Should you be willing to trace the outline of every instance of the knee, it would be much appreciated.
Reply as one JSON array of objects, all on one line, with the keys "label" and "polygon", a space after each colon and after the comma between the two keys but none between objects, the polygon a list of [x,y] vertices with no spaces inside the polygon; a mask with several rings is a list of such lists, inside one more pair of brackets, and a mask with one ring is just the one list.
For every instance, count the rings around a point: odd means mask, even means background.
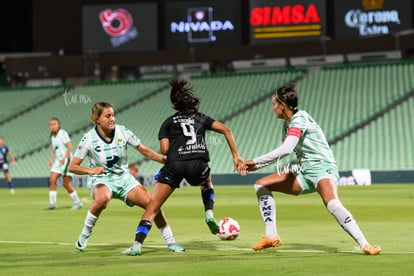
[{"label": "knee", "polygon": [[263,196],[272,196],[272,192],[270,190],[263,186],[258,184],[254,184],[254,189],[258,198],[262,197]]},{"label": "knee", "polygon": [[101,209],[105,209],[111,198],[109,195],[98,195],[100,196],[96,196],[94,200],[95,204]]}]

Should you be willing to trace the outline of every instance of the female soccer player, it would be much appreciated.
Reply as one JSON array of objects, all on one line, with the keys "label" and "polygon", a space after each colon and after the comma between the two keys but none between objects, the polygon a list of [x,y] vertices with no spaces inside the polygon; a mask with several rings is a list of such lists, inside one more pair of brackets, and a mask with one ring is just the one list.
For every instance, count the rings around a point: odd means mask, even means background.
[{"label": "female soccer player", "polygon": [[142,217],[137,230],[134,244],[128,249],[124,251],[125,254],[132,255],[140,255],[142,244],[148,233],[152,225],[152,221],[162,205],[173,192],[175,189],[180,187],[180,182],[184,179],[191,185],[196,186],[200,186],[202,199],[205,211],[205,220],[212,234],[217,234],[219,231],[219,227],[213,213],[214,199],[214,188],[211,181],[210,170],[208,163],[210,160],[205,141],[205,134],[206,130],[211,130],[223,134],[226,139],[232,155],[235,168],[243,161],[238,152],[234,138],[230,129],[222,123],[213,119],[202,113],[198,112],[199,103],[199,99],[194,96],[192,89],[186,86],[187,81],[174,79],[169,82],[171,88],[170,99],[173,107],[177,112],[165,120],[161,126],[159,133],[160,147],[162,153],[167,155],[167,162],[160,172],[157,183],[151,196],[151,201]]},{"label": "female soccer player", "polygon": [[9,165],[7,157],[9,156],[11,159],[12,164],[15,165],[16,161],[14,155],[10,149],[4,144],[4,139],[1,135],[0,138],[0,167],[2,170],[10,192],[11,194],[15,194],[14,186],[13,185],[11,176],[9,170]]},{"label": "female soccer player", "polygon": [[76,191],[74,189],[71,185],[72,175],[68,170],[69,163],[72,157],[72,146],[70,138],[67,132],[61,128],[59,119],[53,116],[49,121],[50,135],[52,147],[53,150],[50,157],[48,164],[51,169],[49,181],[49,205],[46,210],[51,210],[56,209],[57,205],[57,181],[60,176],[63,176],[63,185],[67,192],[68,192],[74,203],[70,210],[75,210],[80,209],[82,205]]},{"label": "female soccer player", "polygon": [[339,181],[339,176],[336,162],[324,134],[317,123],[306,111],[298,109],[298,98],[295,83],[278,89],[272,98],[273,108],[277,118],[285,120],[283,130],[285,134],[282,145],[270,152],[240,164],[239,169],[242,175],[246,175],[248,171],[254,171],[270,164],[295,151],[301,167],[301,172],[281,172],[272,174],[257,180],[254,186],[258,200],[259,208],[265,227],[265,234],[260,241],[251,247],[256,251],[271,247],[277,247],[281,245],[281,240],[276,227],[276,206],[272,191],[295,195],[318,192],[322,199],[327,209],[335,218],[341,226],[359,245],[366,255],[375,255],[381,252],[380,247],[376,247],[369,244],[352,215],[342,204],[339,199],[337,186]]},{"label": "female soccer player", "polygon": [[[129,172],[127,157],[127,144],[129,144],[146,157],[150,159],[161,163],[165,163],[165,158],[142,144],[139,138],[131,131],[124,126],[115,124],[115,116],[113,107],[109,103],[103,102],[94,103],[92,110],[92,121],[96,126],[85,134],[81,140],[75,152],[74,157],[69,167],[70,171],[76,174],[83,175],[88,175],[87,186],[93,198],[93,201],[87,213],[81,233],[75,245],[78,250],[83,251],[86,247],[94,226],[97,221],[99,216],[112,198],[123,200],[127,206],[131,207],[135,205],[146,208],[150,200],[150,195],[146,190]],[[165,218],[161,210],[155,216],[155,222],[168,246],[168,250],[174,252],[184,252],[185,250],[175,242],[172,231]],[[82,161],[88,156],[90,163],[88,167],[81,166]]]}]

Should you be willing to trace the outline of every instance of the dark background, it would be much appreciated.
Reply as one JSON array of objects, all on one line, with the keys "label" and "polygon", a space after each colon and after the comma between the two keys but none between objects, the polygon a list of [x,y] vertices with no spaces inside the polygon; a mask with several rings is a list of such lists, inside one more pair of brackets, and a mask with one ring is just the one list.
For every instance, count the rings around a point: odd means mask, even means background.
[{"label": "dark background", "polygon": [[[7,83],[13,83],[13,79],[19,78],[23,75],[32,78],[36,76],[58,76],[62,78],[95,75],[96,68],[99,64],[101,76],[110,71],[113,66],[125,67],[127,71],[136,70],[141,66],[202,62],[208,62],[211,66],[211,71],[217,71],[228,70],[228,65],[235,60],[281,58],[288,58],[302,56],[317,56],[335,54],[343,54],[400,50],[403,58],[414,58],[414,29],[401,35],[392,34],[365,38],[335,38],[333,34],[335,29],[334,15],[334,3],[347,0],[327,0],[327,22],[326,35],[315,41],[307,41],[271,44],[267,45],[249,45],[249,28],[247,20],[242,21],[242,30],[241,45],[236,46],[195,48],[191,47],[180,49],[166,49],[165,32],[165,21],[164,3],[181,2],[185,0],[141,0],[105,1],[105,4],[158,3],[159,25],[158,51],[114,53],[95,53],[91,55],[82,51],[82,5],[102,4],[103,0],[72,0],[68,1],[56,0],[17,0],[2,3],[0,21],[2,28],[0,39],[0,59]],[[241,18],[248,18],[248,0],[240,0]],[[6,53],[22,53],[18,58]],[[414,0],[406,1],[412,4]],[[414,3],[410,7],[414,10]]]},{"label": "dark background", "polygon": [[[9,52],[57,52],[63,48],[67,54],[82,54],[82,25],[81,10],[82,5],[103,4],[101,0],[72,0],[68,1],[46,0],[19,0],[11,1],[5,0],[1,5],[1,11],[0,22],[2,29],[0,39],[0,52],[6,53]],[[155,1],[145,0],[124,0],[122,1],[105,1],[105,4],[116,3],[134,3],[157,2],[159,5],[159,13],[160,17],[159,26],[159,49],[165,49],[164,32],[164,21],[165,15],[162,7],[165,3],[180,2],[184,0],[159,0]],[[334,20],[333,16],[328,16],[334,13],[334,0],[327,0],[327,33],[329,38],[333,38],[334,26]],[[240,0],[241,14],[244,18],[248,16],[248,0]],[[243,32],[241,40],[242,44],[246,46],[249,44],[248,32]],[[249,26],[242,26],[243,29],[247,30]],[[414,5],[411,3],[411,9],[414,10]]]}]

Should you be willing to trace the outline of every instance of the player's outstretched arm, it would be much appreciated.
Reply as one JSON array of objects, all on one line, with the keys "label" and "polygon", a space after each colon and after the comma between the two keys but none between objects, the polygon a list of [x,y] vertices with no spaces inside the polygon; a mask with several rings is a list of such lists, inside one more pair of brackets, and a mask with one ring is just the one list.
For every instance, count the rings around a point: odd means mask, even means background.
[{"label": "player's outstretched arm", "polygon": [[76,174],[81,175],[87,175],[85,174],[95,175],[102,174],[104,171],[104,167],[100,167],[90,168],[81,166],[82,159],[75,157],[71,160],[71,162],[69,166],[69,171]]},{"label": "player's outstretched arm", "polygon": [[212,125],[212,130],[213,130],[224,135],[233,157],[234,169],[238,171],[239,165],[240,163],[244,161],[242,157],[239,155],[234,137],[232,133],[231,129],[224,124],[219,121],[215,121]]},{"label": "player's outstretched arm", "polygon": [[165,157],[164,157],[158,153],[147,147],[142,144],[138,145],[136,148],[137,152],[138,151],[144,156],[149,159],[160,163],[165,164],[166,160]]}]

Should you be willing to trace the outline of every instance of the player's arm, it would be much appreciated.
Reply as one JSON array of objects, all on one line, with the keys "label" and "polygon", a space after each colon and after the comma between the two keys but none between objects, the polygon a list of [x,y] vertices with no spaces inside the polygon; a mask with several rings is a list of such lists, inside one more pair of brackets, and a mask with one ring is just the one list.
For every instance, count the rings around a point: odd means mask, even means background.
[{"label": "player's arm", "polygon": [[14,155],[10,149],[8,150],[8,154],[11,160],[12,164],[16,164],[16,160]]},{"label": "player's arm", "polygon": [[162,154],[167,155],[168,152],[170,147],[169,140],[168,138],[163,138],[161,139],[160,140],[160,149]]},{"label": "player's arm", "polygon": [[240,155],[239,154],[237,149],[235,140],[233,135],[231,129],[224,124],[219,121],[214,121],[214,122],[211,127],[213,131],[215,131],[224,135],[233,157],[234,167],[236,171],[238,168],[240,163],[244,161]]},{"label": "player's arm", "polygon": [[53,150],[52,152],[49,159],[48,164],[49,167],[51,167],[55,158],[55,153]]},{"label": "player's arm", "polygon": [[292,153],[296,146],[298,142],[301,135],[301,130],[297,128],[290,128],[286,137],[283,143],[277,148],[270,152],[247,161],[242,165],[244,166],[239,166],[239,170],[242,175],[246,175],[248,171],[254,171],[261,168],[266,166],[274,162],[279,158],[283,157]]},{"label": "player's arm", "polygon": [[104,171],[104,167],[100,167],[90,168],[81,166],[83,159],[77,158],[79,157],[74,157],[71,161],[69,165],[69,171],[76,174],[81,175],[88,175],[86,174],[95,175],[102,174]]},{"label": "player's arm", "polygon": [[65,144],[66,148],[66,150],[65,154],[62,159],[61,161],[60,159],[61,164],[64,164],[67,159],[69,156],[72,150],[72,144],[70,141]]},{"label": "player's arm", "polygon": [[158,153],[147,147],[142,144],[139,144],[136,148],[137,152],[138,151],[144,156],[149,159],[160,163],[165,164],[166,160],[165,157],[164,157]]}]

